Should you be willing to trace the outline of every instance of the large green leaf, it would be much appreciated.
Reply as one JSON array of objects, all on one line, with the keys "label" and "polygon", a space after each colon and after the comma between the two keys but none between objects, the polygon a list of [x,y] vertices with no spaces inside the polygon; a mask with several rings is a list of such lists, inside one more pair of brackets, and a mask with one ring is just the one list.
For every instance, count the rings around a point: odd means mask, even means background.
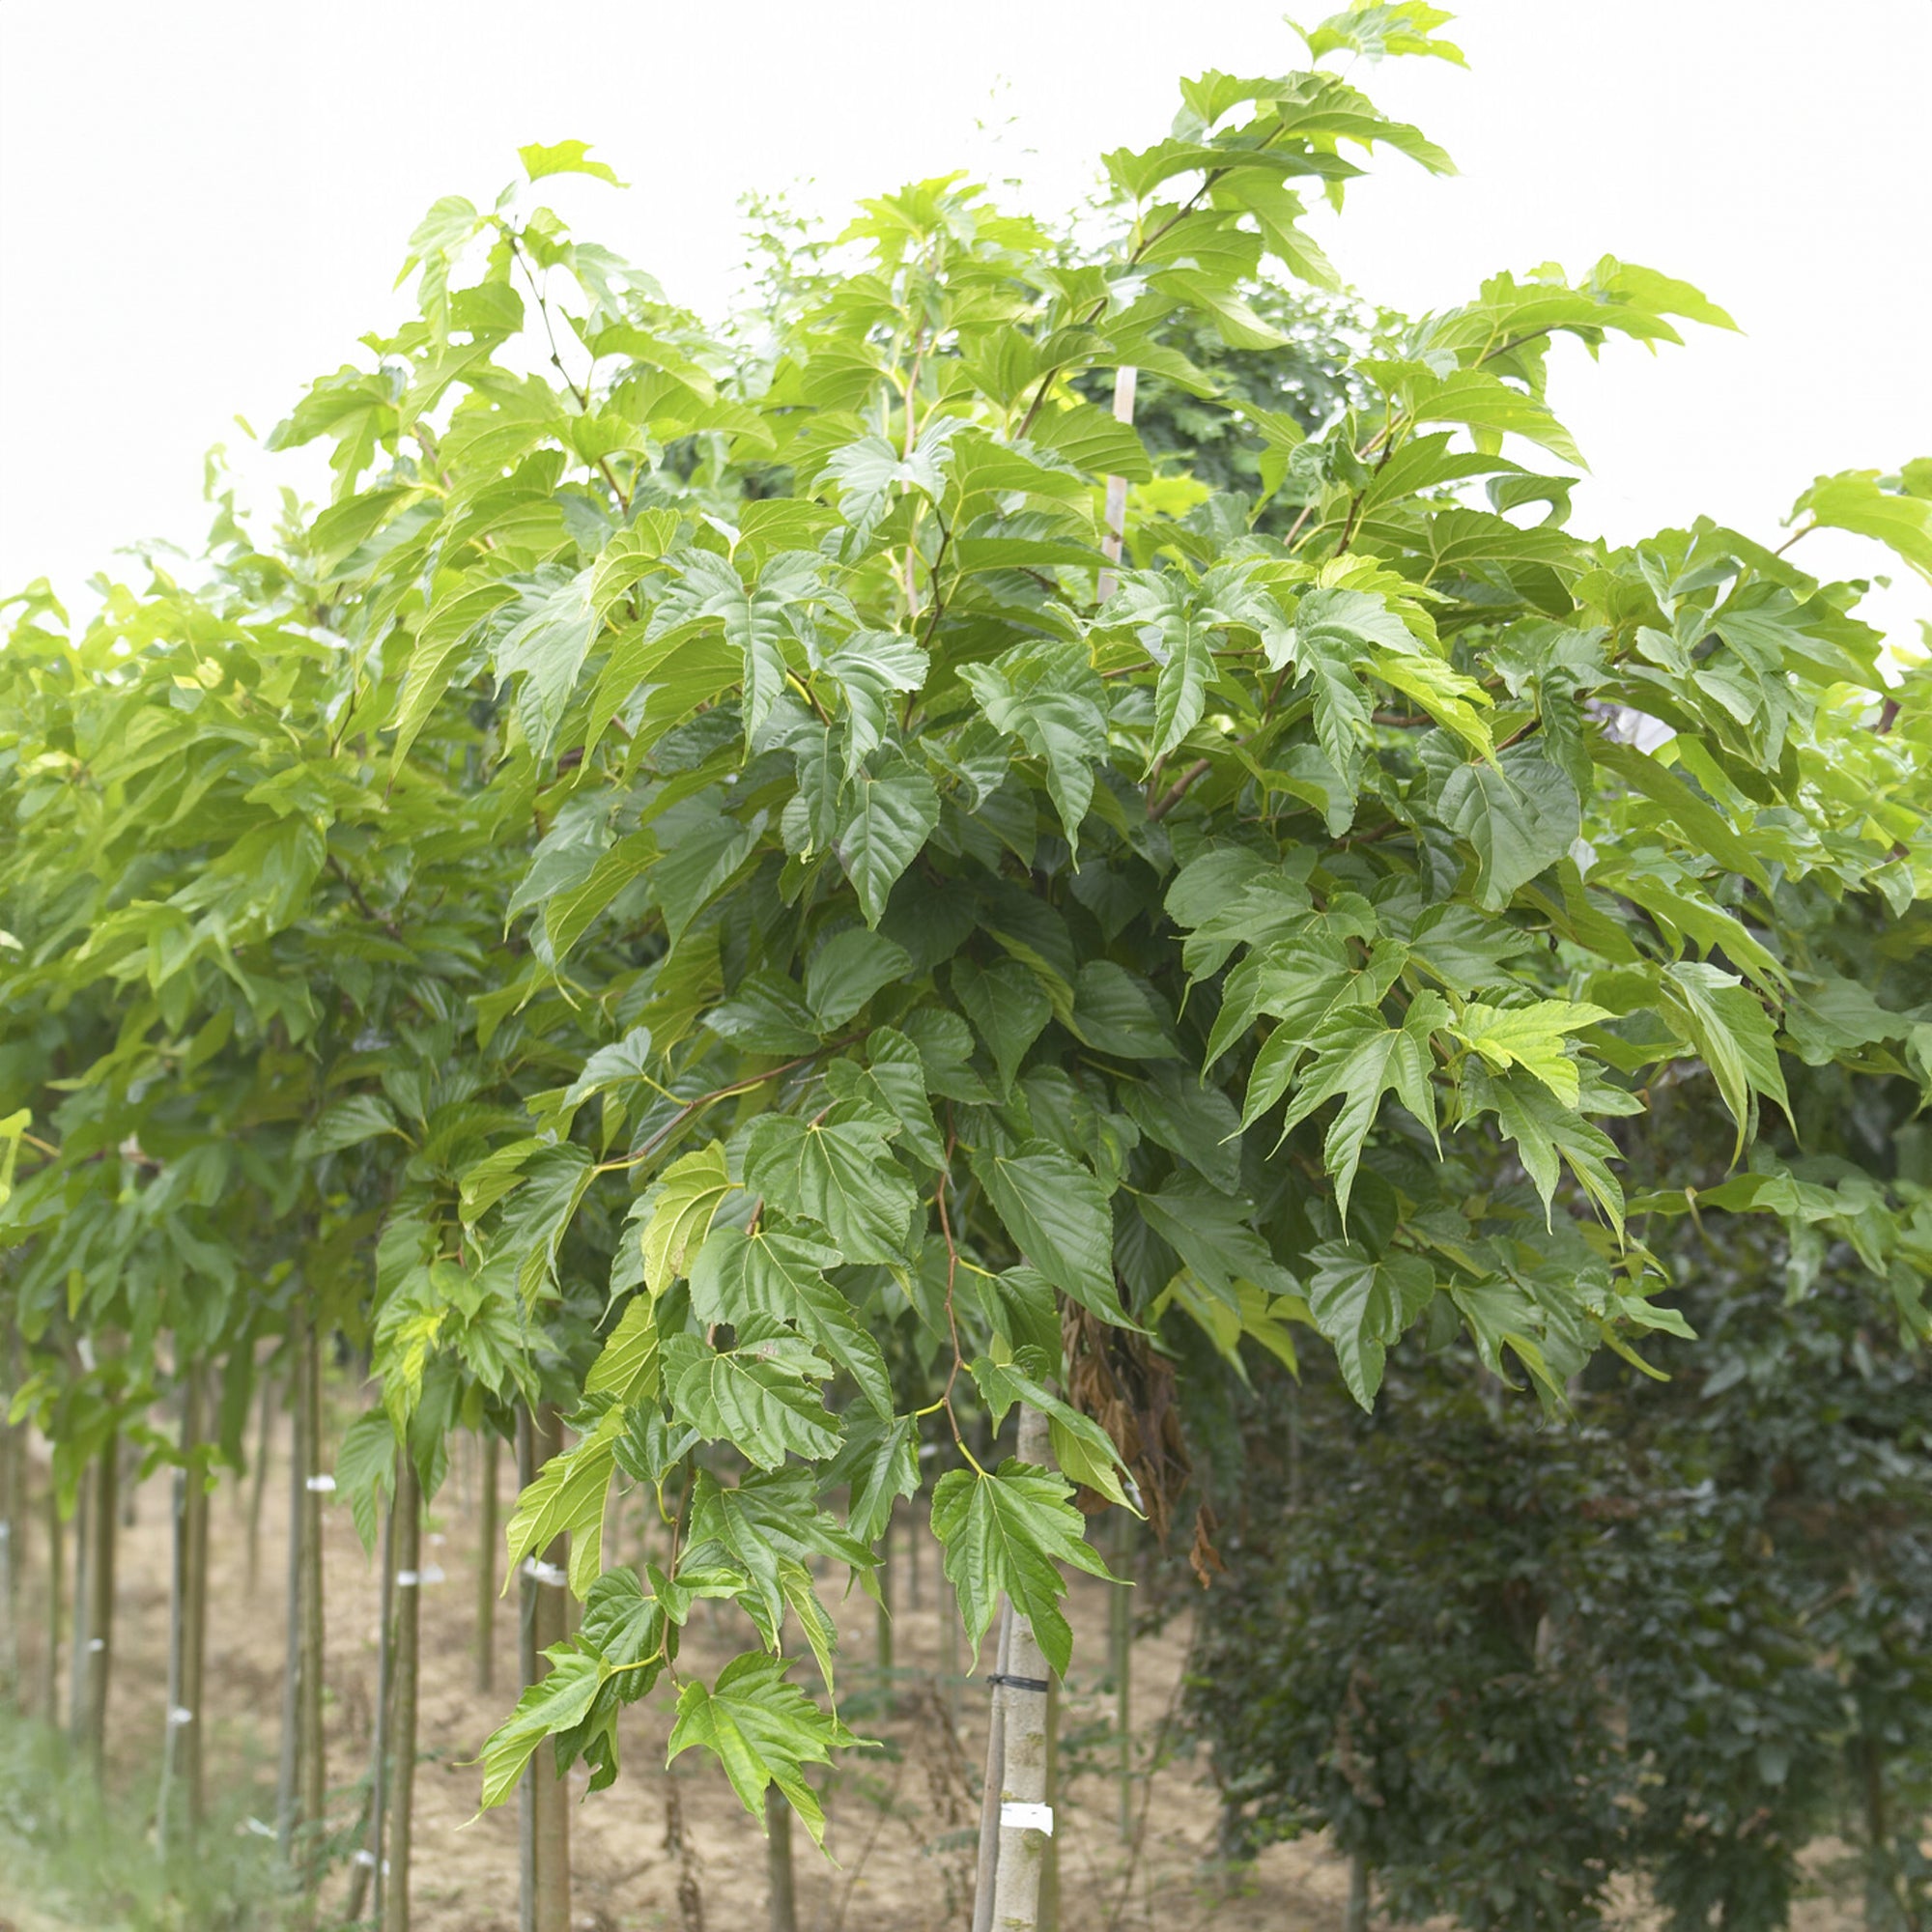
[{"label": "large green leaf", "polygon": [[975,1149],[971,1165],[1009,1237],[1030,1264],[1060,1292],[1111,1321],[1127,1321],[1119,1301],[1112,1271],[1112,1223],[1108,1194],[1093,1172],[1063,1150],[1043,1142],[1030,1142],[1013,1153]]}]

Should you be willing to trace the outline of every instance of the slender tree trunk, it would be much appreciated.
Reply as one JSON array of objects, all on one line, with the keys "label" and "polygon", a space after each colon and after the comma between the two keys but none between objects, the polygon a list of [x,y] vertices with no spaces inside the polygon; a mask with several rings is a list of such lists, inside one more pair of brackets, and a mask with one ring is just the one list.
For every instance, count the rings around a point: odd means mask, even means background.
[{"label": "slender tree trunk", "polygon": [[1345,1917],[1345,1932],[1368,1932],[1371,1902],[1371,1871],[1366,1852],[1359,1849],[1350,1856],[1350,1888]]},{"label": "slender tree trunk", "polygon": [[299,1831],[300,1698],[302,1606],[302,1528],[306,1507],[298,1335],[292,1329],[290,1338],[289,1430],[290,1442],[285,1582],[285,1632],[282,1716],[277,1802],[277,1828],[282,1857],[293,1867]]},{"label": "slender tree trunk", "polygon": [[[184,1634],[184,1602],[185,1594],[186,1548],[185,1515],[186,1468],[178,1466],[172,1478],[171,1557],[166,1687],[161,1758],[156,1815],[156,1852],[165,1866],[170,1848],[180,1750]],[[186,1417],[185,1412],[183,1429],[184,1446],[186,1438]]]},{"label": "slender tree trunk", "polygon": [[890,1514],[881,1544],[883,1558],[875,1574],[879,1593],[875,1610],[875,1663],[880,1689],[882,1710],[888,1716],[896,1715],[897,1703],[895,1671],[893,1603],[894,1565],[891,1554],[893,1542],[893,1518]]},{"label": "slender tree trunk", "polygon": [[[1011,1617],[1004,1675],[1009,1680],[996,1687],[996,1703],[1004,1707],[1004,1767],[1001,1780],[999,1848],[992,1918],[993,1932],[1037,1932],[1044,1852],[1054,1825],[1048,1799],[1050,1682],[1048,1668],[1029,1621],[1015,1612]],[[1021,1461],[1052,1467],[1048,1425],[1044,1414],[1025,1406],[1021,1409],[1017,1450]]]},{"label": "slender tree trunk", "polygon": [[383,1883],[382,1932],[409,1932],[413,1778],[416,1753],[419,1630],[421,1494],[413,1460],[405,1446],[399,1451],[394,1514],[396,1632],[389,1812],[390,1816],[388,1872]]},{"label": "slender tree trunk", "polygon": [[956,1733],[960,1717],[960,1674],[959,1648],[960,1627],[955,1605],[950,1601],[942,1582],[938,1592],[938,1614],[940,1629],[940,1663],[949,1721]]},{"label": "slender tree trunk", "polygon": [[246,1540],[248,1591],[251,1599],[255,1594],[259,1574],[260,1535],[267,1477],[271,1460],[274,1417],[274,1384],[265,1372],[261,1380],[259,1419],[257,1433],[257,1451],[248,1492]]},{"label": "slender tree trunk", "polygon": [[[1106,530],[1101,549],[1111,563],[1117,566],[1122,555],[1128,485],[1124,477],[1109,476],[1106,480],[1105,517]],[[1134,413],[1137,372],[1133,366],[1122,366],[1117,369],[1112,410],[1117,421],[1131,424]],[[1096,584],[1096,601],[1105,604],[1118,589],[1119,578],[1116,569],[1101,570]]]},{"label": "slender tree trunk", "polygon": [[797,1932],[797,1924],[790,1804],[777,1786],[771,1786],[766,1794],[766,1815],[769,1907],[769,1932]]},{"label": "slender tree trunk", "polygon": [[326,1743],[323,1720],[324,1622],[322,1519],[323,1491],[328,1485],[321,1470],[321,1337],[305,1311],[298,1316],[294,1370],[292,1568],[296,1701],[292,1730],[294,1755],[290,1844],[301,1891],[311,1895],[319,1883],[327,1798]]},{"label": "slender tree trunk", "polygon": [[[182,1610],[183,1635],[180,1696],[174,1718],[180,1736],[180,1768],[189,1843],[199,1840],[205,1818],[205,1768],[209,1538],[211,1504],[202,1459],[197,1456],[185,1468],[182,1519],[185,1542]],[[187,1392],[188,1410],[184,1431],[186,1446],[199,1451],[210,1433],[208,1390],[202,1371],[190,1371]]]},{"label": "slender tree trunk", "polygon": [[[1002,1687],[995,1685],[990,1702],[985,1771],[982,1785],[980,1828],[976,1872],[972,1932],[990,1932],[999,1858],[1001,1796],[1005,1765],[1005,1705]],[[1012,1618],[1011,1602],[1003,1598],[995,1648],[994,1674],[1003,1675],[1007,1671]]]},{"label": "slender tree trunk", "polygon": [[380,1925],[383,1913],[386,1850],[387,1771],[389,1721],[393,1671],[396,1554],[395,1514],[393,1501],[383,1531],[379,1607],[377,1687],[370,1750],[369,1791],[364,1814],[363,1844],[356,1854],[345,1917],[351,1922],[362,1919],[364,1903],[373,1883],[374,1917]]},{"label": "slender tree trunk", "polygon": [[96,1463],[90,1522],[90,1545],[87,1569],[87,1636],[80,1742],[83,1754],[98,1782],[104,1775],[106,1718],[111,1674],[120,1441],[118,1429],[110,1431]]},{"label": "slender tree trunk", "polygon": [[[1118,1829],[1122,1843],[1130,1845],[1134,1836],[1134,1760],[1131,1719],[1131,1682],[1132,1655],[1130,1592],[1123,1586],[1109,1592],[1109,1639],[1116,1698]],[[1133,1520],[1126,1510],[1116,1510],[1114,1524],[1114,1569],[1125,1580],[1133,1559]]]},{"label": "slender tree trunk", "polygon": [[64,1609],[65,1527],[59,1510],[58,1487],[50,1470],[46,1497],[45,1519],[47,1534],[46,1654],[44,1663],[43,1715],[49,1731],[58,1731],[60,1661],[60,1632]]},{"label": "slender tree trunk", "polygon": [[[566,1788],[556,1775],[554,1745],[546,1738],[533,1752],[524,1779],[523,1932],[570,1932],[569,1816]],[[524,1569],[521,1636],[522,1678],[526,1686],[535,1682],[548,1670],[541,1653],[563,1639],[567,1631],[565,1572],[568,1556],[567,1538],[560,1536]],[[562,1430],[555,1408],[545,1403],[520,1416],[519,1475],[525,1487],[551,1458],[562,1451]]]},{"label": "slender tree trunk", "polygon": [[923,1534],[916,1504],[909,1503],[905,1511],[906,1531],[905,1538],[906,1601],[908,1608],[918,1611],[922,1606],[920,1560]]},{"label": "slender tree trunk", "polygon": [[475,1689],[480,1692],[490,1692],[495,1687],[495,1623],[497,1590],[497,1572],[499,1561],[497,1521],[499,1437],[486,1422],[482,1433],[479,1460],[480,1505],[478,1515],[479,1547],[477,1560]]},{"label": "slender tree trunk", "polygon": [[78,1745],[82,1735],[89,1651],[91,1597],[89,1580],[96,1478],[91,1465],[82,1470],[76,1488],[73,1520],[73,1579],[71,1596],[67,1730],[70,1742]]},{"label": "slender tree trunk", "polygon": [[14,1426],[7,1420],[12,1397],[19,1378],[18,1341],[10,1321],[8,1324],[4,1386],[0,1386],[0,1689],[10,1700],[17,1696],[22,1685],[19,1639],[21,1581],[25,1561],[25,1425]]}]

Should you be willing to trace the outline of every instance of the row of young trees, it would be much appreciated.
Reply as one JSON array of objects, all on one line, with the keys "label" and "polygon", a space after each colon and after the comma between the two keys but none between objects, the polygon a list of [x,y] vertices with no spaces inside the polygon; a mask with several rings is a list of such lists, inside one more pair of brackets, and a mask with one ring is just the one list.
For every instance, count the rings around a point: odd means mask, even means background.
[{"label": "row of young trees", "polygon": [[[1187,1455],[1236,1426],[1245,1365],[1323,1342],[1364,1409],[1411,1333],[1563,1410],[1599,1348],[1641,1365],[1653,1335],[1688,1333],[1657,1219],[1710,1204],[1856,1253],[1889,1320],[1922,1334],[1932,1225],[1923,1191],[1860,1148],[1809,1166],[1789,1069],[1829,1107],[1889,1106],[1932,1078],[1932,1030],[1866,962],[1909,952],[1931,875],[1924,677],[1784,554],[1813,526],[1858,530],[1932,575],[1932,467],[1820,479],[1781,551],[1706,523],[1621,550],[1566,529],[1575,448],[1547,399],[1551,351],[1729,323],[1692,287],[1625,262],[1492,277],[1455,310],[1369,332],[1271,405],[1263,261],[1330,287],[1300,196],[1341,200],[1369,150],[1450,163],[1323,65],[1334,55],[1448,54],[1437,11],[1405,0],[1314,29],[1305,71],[1188,80],[1172,135],[1106,157],[1108,237],[1073,243],[950,176],[867,203],[836,244],[795,256],[752,321],[716,335],[530,196],[553,174],[610,175],[580,143],[523,150],[525,180],[489,207],[440,201],[411,242],[418,313],[304,395],[273,441],[329,450],[333,500],[261,540],[225,494],[204,582],[114,587],[77,637],[44,585],[24,595],[0,666],[0,779],[7,792],[4,1288],[14,1422],[50,1439],[59,1507],[88,1511],[85,1740],[99,1756],[110,1670],[114,1500],[123,1439],[184,1471],[175,1709],[195,1709],[210,1481],[235,1466],[265,1371],[296,1406],[284,1834],[306,1890],[323,1876],[321,1501],[331,1479],[384,1555],[389,1592],[363,1870],[385,1927],[408,1924],[418,1525],[461,1430],[516,1444],[522,1492],[504,1547],[526,1599],[525,1693],[484,1749],[483,1803],[525,1793],[526,1924],[568,1923],[566,1769],[615,1779],[622,1708],[674,1693],[671,1751],[709,1750],[752,1813],[823,1824],[809,1771],[848,1747],[818,1569],[873,1580],[895,1503],[924,1488],[969,1647],[1000,1629],[979,1923],[1036,1923],[1046,1800],[1046,1684],[1069,1662],[1065,1567],[1106,1576],[1081,1509],[1135,1509],[1212,1553],[1208,1477]],[[1725,1115],[1722,1157],[1680,1149],[1633,1202],[1618,1170],[1662,1094],[1703,1082]],[[334,1346],[366,1355],[381,1398],[322,1467],[320,1372]],[[666,1525],[661,1562],[605,1570],[601,1534],[612,1488],[647,1493]],[[746,1650],[712,1680],[679,1667],[679,1634],[701,1599],[742,1612]],[[203,1774],[187,1721],[170,1726],[191,1817]],[[1136,433],[1143,384],[1181,437]]]}]

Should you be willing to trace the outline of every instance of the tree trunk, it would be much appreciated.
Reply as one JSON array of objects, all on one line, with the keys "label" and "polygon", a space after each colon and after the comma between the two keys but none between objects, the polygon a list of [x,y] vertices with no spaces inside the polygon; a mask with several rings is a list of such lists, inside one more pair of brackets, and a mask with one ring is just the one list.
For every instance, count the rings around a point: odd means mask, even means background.
[{"label": "tree trunk", "polygon": [[393,1675],[396,1554],[396,1520],[393,1500],[383,1530],[379,1605],[377,1683],[370,1747],[369,1785],[363,1819],[363,1842],[355,1857],[345,1918],[354,1923],[363,1918],[363,1906],[373,1885],[373,1917],[380,1925],[384,1904],[389,1719]]},{"label": "tree trunk", "polygon": [[259,1573],[260,1534],[267,1476],[270,1463],[273,1435],[273,1383],[266,1374],[262,1376],[257,1452],[248,1493],[246,1540],[248,1591],[251,1598],[255,1595]]},{"label": "tree trunk", "polygon": [[382,1932],[409,1932],[413,1777],[416,1754],[420,1576],[421,1494],[413,1460],[405,1444],[399,1452],[395,1499],[395,1613],[394,1697],[388,1811],[391,1819],[387,1876],[382,1879]]},{"label": "tree trunk", "polygon": [[[182,1608],[183,1634],[179,1703],[172,1717],[180,1737],[180,1773],[189,1844],[198,1841],[205,1818],[206,1658],[210,1502],[202,1458],[196,1455],[185,1466],[183,1502],[184,1562]],[[199,1451],[209,1434],[208,1398],[204,1375],[197,1369],[189,1374],[184,1428],[185,1447]]]},{"label": "tree trunk", "polygon": [[292,1485],[297,1503],[294,1530],[298,1648],[294,1811],[291,1840],[301,1891],[311,1894],[319,1884],[327,1800],[326,1745],[323,1718],[324,1662],[323,1491],[331,1486],[322,1471],[321,1337],[312,1321],[300,1319],[296,1365],[296,1448]]},{"label": "tree trunk", "polygon": [[875,1666],[880,1689],[881,1708],[886,1716],[895,1715],[897,1706],[895,1671],[893,1606],[893,1586],[894,1565],[891,1554],[893,1539],[893,1518],[890,1513],[882,1540],[882,1560],[874,1574],[879,1593],[875,1610]]},{"label": "tree trunk", "polygon": [[1345,1918],[1345,1932],[1368,1932],[1371,1898],[1371,1871],[1366,1852],[1358,1849],[1350,1857],[1349,1892]]},{"label": "tree trunk", "polygon": [[81,1751],[97,1782],[104,1776],[106,1716],[111,1673],[120,1442],[118,1429],[111,1429],[96,1461],[87,1568],[87,1629],[80,1732]]},{"label": "tree trunk", "polygon": [[[1004,1765],[1000,1787],[999,1848],[992,1915],[992,1932],[1037,1932],[1045,1849],[1054,1825],[1048,1801],[1050,1681],[1046,1662],[1028,1620],[1015,1612],[1010,1621],[1004,1683],[996,1687],[996,1704],[1004,1711]],[[1029,1407],[1021,1408],[1017,1451],[1022,1462],[1052,1467],[1046,1416]]]},{"label": "tree trunk", "polygon": [[768,1855],[769,1932],[797,1932],[797,1925],[791,1823],[791,1806],[776,1785],[768,1788],[766,1796],[766,1816]]},{"label": "tree trunk", "polygon": [[1132,1658],[1130,1592],[1124,1585],[1133,1557],[1133,1519],[1125,1509],[1117,1509],[1114,1523],[1114,1569],[1124,1582],[1109,1594],[1109,1638],[1116,1702],[1118,1805],[1118,1830],[1122,1844],[1131,1844],[1135,1834],[1133,1738],[1131,1724],[1131,1677]]},{"label": "tree trunk", "polygon": [[46,1619],[47,1653],[44,1662],[43,1716],[49,1731],[58,1731],[60,1659],[60,1633],[64,1605],[65,1526],[59,1512],[58,1487],[50,1472],[46,1499],[46,1523],[48,1548]]},{"label": "tree trunk", "polygon": [[24,1425],[14,1426],[6,1419],[18,1377],[18,1342],[9,1323],[4,1386],[0,1386],[0,1690],[11,1700],[17,1695],[22,1684],[19,1642],[21,1577],[25,1559],[25,1479]]},{"label": "tree trunk", "polygon": [[[169,1627],[162,1747],[156,1814],[156,1852],[164,1867],[168,1860],[179,1776],[181,1696],[182,1692],[186,1554],[185,1512],[186,1467],[176,1467],[172,1479],[171,1560],[169,1598]],[[184,1445],[186,1438],[186,1417],[185,1412],[183,1428]]]},{"label": "tree trunk", "polygon": [[306,1505],[300,1391],[299,1338],[292,1326],[290,1341],[290,1442],[285,1584],[285,1629],[282,1713],[277,1799],[277,1833],[283,1860],[294,1867],[299,1828],[300,1698],[302,1605],[302,1529]]},{"label": "tree trunk", "polygon": [[89,1578],[96,1478],[91,1464],[83,1468],[77,1481],[73,1521],[73,1578],[71,1596],[67,1730],[70,1743],[77,1744],[82,1736],[90,1639],[89,1619],[91,1605]]},{"label": "tree trunk", "polygon": [[480,1444],[480,1468],[479,1547],[477,1563],[475,1689],[482,1693],[494,1690],[495,1620],[497,1587],[495,1574],[499,1560],[497,1527],[499,1438],[486,1421]]},{"label": "tree trunk", "polygon": [[[526,1771],[523,1788],[523,1887],[522,1932],[570,1932],[570,1886],[567,1791],[555,1773],[554,1747],[548,1737],[538,1745]],[[547,1670],[542,1652],[564,1639],[567,1628],[565,1571],[568,1556],[567,1538],[560,1536],[524,1567],[520,1647],[523,1684],[535,1683]],[[562,1450],[562,1427],[554,1406],[543,1404],[519,1418],[519,1483],[526,1488],[545,1463]]]},{"label": "tree trunk", "polygon": [[[1000,1841],[1000,1803],[1005,1764],[1005,1707],[1001,1687],[995,1686],[990,1702],[985,1771],[982,1789],[980,1839],[976,1870],[972,1932],[990,1932]],[[1010,1602],[1003,1598],[994,1656],[995,1675],[1003,1674],[1007,1671],[1012,1615]]]}]

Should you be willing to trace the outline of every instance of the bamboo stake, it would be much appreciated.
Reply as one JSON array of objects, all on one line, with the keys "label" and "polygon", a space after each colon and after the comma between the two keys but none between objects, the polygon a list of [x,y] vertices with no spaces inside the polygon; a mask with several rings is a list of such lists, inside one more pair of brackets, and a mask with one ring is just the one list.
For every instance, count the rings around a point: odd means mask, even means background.
[{"label": "bamboo stake", "polygon": [[394,1505],[396,1630],[389,1811],[392,1819],[386,1875],[377,1867],[382,1899],[382,1932],[409,1932],[413,1783],[416,1750],[419,1633],[421,1493],[414,1463],[405,1444],[399,1452]]},{"label": "bamboo stake", "polygon": [[320,1334],[312,1321],[303,1322],[298,1365],[299,1468],[298,1553],[299,1639],[297,1788],[298,1823],[298,1865],[303,1891],[312,1894],[319,1882],[327,1791],[324,1719],[324,1621],[321,1465]]},{"label": "bamboo stake", "polygon": [[67,1730],[71,1742],[77,1745],[82,1737],[91,1601],[89,1575],[92,1545],[94,1480],[92,1468],[84,1466],[76,1486],[73,1519],[73,1577]]},{"label": "bamboo stake", "polygon": [[[168,1857],[180,1740],[176,1713],[181,1707],[185,1578],[186,1562],[185,1507],[185,1470],[180,1466],[173,1471],[167,1672],[162,1747],[156,1817],[156,1854],[164,1865]],[[185,1416],[183,1435],[185,1441],[186,1425]]]},{"label": "bamboo stake", "polygon": [[1358,1848],[1350,1859],[1350,1887],[1344,1923],[1346,1932],[1368,1932],[1371,1898],[1371,1875],[1366,1852]]},{"label": "bamboo stake", "polygon": [[[1005,1765],[1005,1706],[997,1685],[990,1704],[985,1772],[982,1783],[981,1814],[975,1884],[972,1932],[990,1932],[999,1852],[1001,1794]],[[995,1673],[1002,1675],[1007,1671],[1012,1613],[1010,1602],[1003,1598],[995,1652]]]}]

